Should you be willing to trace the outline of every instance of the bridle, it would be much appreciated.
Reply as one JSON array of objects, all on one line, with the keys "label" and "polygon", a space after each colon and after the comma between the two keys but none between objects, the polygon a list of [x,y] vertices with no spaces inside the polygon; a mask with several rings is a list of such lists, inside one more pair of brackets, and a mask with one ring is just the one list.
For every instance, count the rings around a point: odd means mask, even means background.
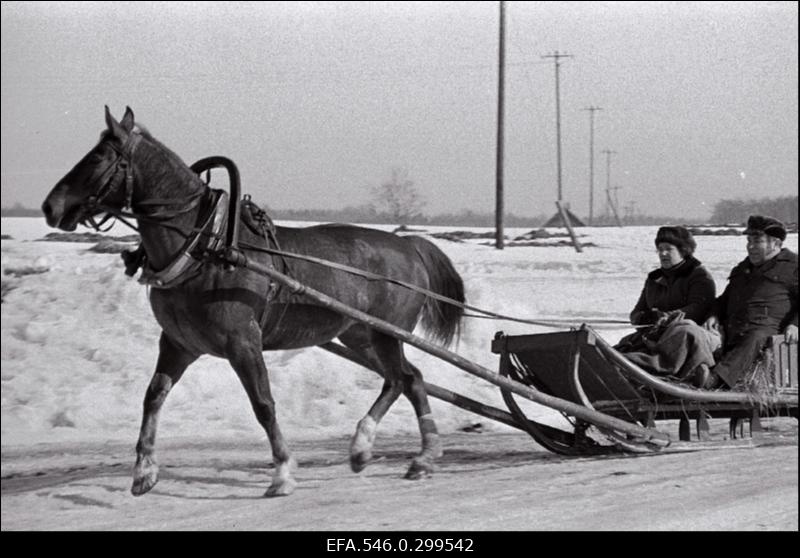
[{"label": "bridle", "polygon": [[[130,209],[132,204],[133,188],[134,179],[131,161],[133,154],[141,139],[139,134],[131,132],[123,145],[119,147],[110,141],[106,140],[106,145],[114,150],[118,156],[108,166],[92,180],[90,186],[96,189],[82,205],[82,209],[88,216],[81,221],[84,225],[91,226],[96,230],[112,217],[116,210],[105,203],[107,198],[116,193],[123,181],[125,185],[125,204],[122,209]],[[101,211],[107,213],[99,224],[95,221],[94,216]]]},{"label": "bridle", "polygon": [[[115,151],[117,156],[91,182],[89,187],[95,190],[80,207],[86,216],[81,220],[82,224],[100,231],[102,226],[112,218],[118,219],[129,227],[138,232],[139,228],[127,221],[125,217],[143,221],[149,221],[174,230],[186,238],[189,236],[181,229],[166,222],[195,208],[208,193],[209,188],[205,183],[193,193],[181,200],[169,199],[149,199],[138,202],[134,209],[133,198],[134,189],[133,156],[143,136],[137,131],[132,130],[123,144],[118,147],[114,142],[106,140],[106,145]],[[124,184],[124,205],[120,208],[114,207],[106,203],[109,198],[117,194]],[[94,218],[98,213],[106,213],[98,223]],[[104,232],[113,227],[113,222]],[[171,210],[168,206],[179,206]],[[156,211],[151,211],[149,207],[155,207]]]}]

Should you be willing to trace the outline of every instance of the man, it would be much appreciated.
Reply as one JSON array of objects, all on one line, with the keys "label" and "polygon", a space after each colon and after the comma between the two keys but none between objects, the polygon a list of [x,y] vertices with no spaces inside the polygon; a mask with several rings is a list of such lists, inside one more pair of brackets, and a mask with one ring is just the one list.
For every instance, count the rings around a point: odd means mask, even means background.
[{"label": "man", "polygon": [[722,382],[731,388],[752,368],[768,337],[783,332],[787,342],[798,342],[798,275],[797,254],[781,246],[786,236],[786,229],[781,222],[772,217],[756,216],[749,217],[746,230],[742,233],[747,235],[747,258],[732,269],[726,289],[715,302],[711,316],[704,325],[710,329],[717,329],[721,324],[724,334],[724,350],[721,358],[711,371],[696,378],[696,385],[708,389],[716,387]]}]

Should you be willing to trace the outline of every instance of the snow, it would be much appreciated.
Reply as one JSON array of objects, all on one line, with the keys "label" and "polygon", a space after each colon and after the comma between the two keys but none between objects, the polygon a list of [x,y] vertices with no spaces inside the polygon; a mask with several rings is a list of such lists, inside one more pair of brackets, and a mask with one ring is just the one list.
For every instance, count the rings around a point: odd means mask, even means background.
[{"label": "snow", "polygon": [[[2,275],[5,291],[2,306],[2,446],[21,446],[54,442],[136,442],[143,396],[155,366],[159,330],[149,307],[147,289],[125,275],[119,255],[90,253],[91,244],[37,241],[51,231],[41,218],[2,218],[2,233],[12,238],[2,240]],[[625,320],[637,299],[646,274],[658,264],[653,243],[657,227],[579,228],[580,241],[595,243],[579,254],[571,247],[508,247],[501,252],[478,241],[456,242],[433,239],[449,255],[465,282],[468,303],[502,314],[537,320],[573,320],[575,325],[593,318]],[[289,441],[327,439],[350,435],[380,391],[381,381],[377,375],[317,348],[265,353],[281,428]],[[265,437],[255,419],[244,391],[227,362],[207,355],[196,362],[170,394],[161,414],[158,436],[180,438]],[[406,355],[421,369],[427,381],[505,410],[498,388],[410,347]],[[496,330],[517,334],[553,331],[544,327],[509,322],[467,318],[455,352],[490,369],[497,369],[497,357],[489,351]],[[697,236],[697,257],[706,264],[721,292],[731,267],[746,255],[742,236]],[[432,409],[441,433],[453,432],[479,421],[485,430],[508,432],[512,430],[431,398]],[[418,432],[411,404],[401,397],[379,425],[379,438]],[[612,343],[630,330],[623,325],[598,329]],[[532,405],[530,412],[542,420],[559,422],[560,416],[550,410]],[[131,232],[120,225],[107,234],[120,237]],[[797,234],[791,234],[785,245],[797,252]],[[456,227],[432,227],[425,231],[464,230]],[[505,232],[512,237],[528,230],[510,229]]]}]

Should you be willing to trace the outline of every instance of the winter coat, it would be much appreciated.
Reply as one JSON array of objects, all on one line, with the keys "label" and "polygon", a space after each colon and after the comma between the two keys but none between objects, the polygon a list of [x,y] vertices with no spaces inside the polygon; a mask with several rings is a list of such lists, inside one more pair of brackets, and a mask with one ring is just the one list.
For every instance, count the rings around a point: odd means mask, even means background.
[{"label": "winter coat", "polygon": [[716,285],[710,274],[695,257],[689,255],[683,263],[675,268],[665,270],[661,267],[649,273],[638,301],[630,315],[631,323],[635,325],[654,323],[656,318],[653,308],[662,312],[683,311],[686,319],[690,319],[700,325],[709,317],[716,295]]},{"label": "winter coat", "polygon": [[713,312],[724,327],[727,339],[732,341],[741,334],[755,329],[768,330],[775,334],[782,332],[789,324],[798,325],[798,274],[797,255],[784,247],[777,255],[759,266],[754,266],[747,258],[734,267],[729,276],[729,282],[721,296],[715,302]]}]

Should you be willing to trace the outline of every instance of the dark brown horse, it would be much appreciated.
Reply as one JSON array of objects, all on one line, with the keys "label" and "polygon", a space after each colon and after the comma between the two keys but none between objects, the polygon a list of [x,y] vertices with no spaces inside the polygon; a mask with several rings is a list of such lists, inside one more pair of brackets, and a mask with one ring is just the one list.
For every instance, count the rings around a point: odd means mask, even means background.
[{"label": "dark brown horse", "polygon": [[[158,414],[167,395],[191,363],[204,353],[227,359],[243,384],[256,416],[270,440],[275,471],[266,496],[289,495],[297,483],[292,477],[294,462],[278,425],[262,351],[311,347],[336,338],[378,368],[386,379],[381,393],[357,427],[351,443],[350,458],[353,471],[360,471],[369,462],[377,425],[402,392],[411,402],[417,415],[423,446],[407,471],[407,478],[418,478],[431,472],[442,451],[420,371],[405,358],[401,341],[324,308],[299,295],[277,287],[265,277],[242,268],[231,268],[218,260],[198,261],[203,247],[217,247],[226,217],[218,190],[212,190],[181,159],[136,124],[129,107],[120,123],[105,108],[107,128],[94,148],[56,184],[42,205],[48,224],[68,231],[102,213],[122,214],[127,206],[137,220],[147,260],[143,274],[150,286],[150,305],[162,330],[155,373],[146,392],[131,493],[143,495],[157,483],[158,469],[154,453]],[[463,302],[463,282],[446,256],[433,244],[419,237],[402,237],[376,230],[346,225],[326,225],[303,228],[274,227],[274,239],[284,251],[314,256],[407,282]],[[288,261],[253,249],[248,258],[289,273],[300,282],[410,332],[419,321],[434,338],[446,344],[456,336],[463,310],[397,285],[300,260]],[[243,224],[238,231],[242,246],[266,246],[265,238]]]}]

